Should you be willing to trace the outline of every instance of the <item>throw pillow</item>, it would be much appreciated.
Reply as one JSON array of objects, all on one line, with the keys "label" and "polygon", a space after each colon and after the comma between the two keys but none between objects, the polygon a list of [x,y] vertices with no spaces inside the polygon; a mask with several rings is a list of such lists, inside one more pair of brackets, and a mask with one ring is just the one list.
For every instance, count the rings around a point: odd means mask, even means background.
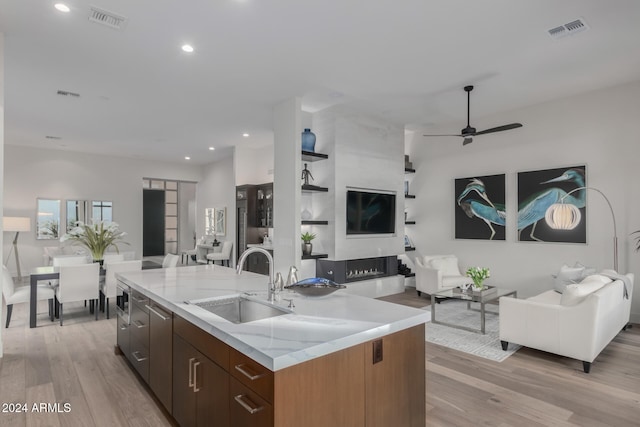
[{"label": "throw pillow", "polygon": [[591,279],[587,278],[580,283],[567,285],[561,297],[560,302],[561,306],[573,306],[578,304],[587,298],[588,295],[602,288],[606,284],[599,278],[591,276]]},{"label": "throw pillow", "polygon": [[584,265],[580,262],[579,261],[575,263],[574,268],[583,268],[582,278],[595,274],[597,270],[596,268],[591,268]]},{"label": "throw pillow", "polygon": [[432,268],[442,271],[442,276],[461,276],[458,266],[457,257],[444,257],[442,258],[438,258],[431,261]]},{"label": "throw pillow", "polygon": [[570,267],[565,264],[560,269],[559,273],[555,276],[554,281],[554,289],[561,294],[564,293],[565,289],[567,285],[576,283],[580,282],[583,278],[584,267]]}]

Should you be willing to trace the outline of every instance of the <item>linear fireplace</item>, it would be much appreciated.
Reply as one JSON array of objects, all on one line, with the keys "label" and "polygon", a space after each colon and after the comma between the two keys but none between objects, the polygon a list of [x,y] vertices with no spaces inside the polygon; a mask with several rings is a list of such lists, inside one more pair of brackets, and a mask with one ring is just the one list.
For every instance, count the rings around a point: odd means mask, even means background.
[{"label": "linear fireplace", "polygon": [[326,278],[340,284],[397,275],[397,256],[382,257],[346,260],[334,260],[318,259],[316,263],[316,276]]}]

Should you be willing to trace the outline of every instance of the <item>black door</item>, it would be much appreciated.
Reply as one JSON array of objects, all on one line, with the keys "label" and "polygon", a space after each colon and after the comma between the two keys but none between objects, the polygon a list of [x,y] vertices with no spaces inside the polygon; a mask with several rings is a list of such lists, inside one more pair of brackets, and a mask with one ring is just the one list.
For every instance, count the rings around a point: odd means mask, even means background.
[{"label": "black door", "polygon": [[165,255],[165,192],[161,190],[143,190],[143,256],[150,256]]}]

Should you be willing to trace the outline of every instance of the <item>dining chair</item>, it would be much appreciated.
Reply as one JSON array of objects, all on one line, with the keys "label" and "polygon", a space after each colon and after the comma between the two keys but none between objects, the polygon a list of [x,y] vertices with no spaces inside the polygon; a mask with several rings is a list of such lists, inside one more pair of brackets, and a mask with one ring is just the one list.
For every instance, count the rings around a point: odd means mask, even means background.
[{"label": "dining chair", "polygon": [[117,284],[116,273],[140,270],[142,269],[142,260],[126,261],[111,261],[107,262],[105,259],[104,267],[106,271],[105,280],[103,284],[101,284],[101,299],[104,298],[104,303],[106,314],[106,318],[110,319],[109,306],[109,298],[116,297],[117,295]]},{"label": "dining chair", "polygon": [[184,259],[186,256],[186,264],[190,263],[189,262],[189,258],[197,256],[198,249],[198,245],[205,244],[203,243],[207,240],[203,237],[196,242],[193,249],[190,249],[182,251],[181,258],[181,263],[185,264]]},{"label": "dining chair", "polygon": [[[20,303],[28,303],[30,300],[31,290],[30,285],[16,287],[12,277],[7,267],[3,265],[2,292],[7,308],[6,323],[6,328],[8,328],[10,323],[13,308],[13,304]],[[54,291],[49,285],[38,285],[37,290],[37,300],[48,300],[49,304],[49,315],[52,321],[54,321],[54,311],[53,307]]]},{"label": "dining chair", "polygon": [[216,252],[210,253],[206,255],[207,263],[210,261],[214,263],[214,265],[216,261],[220,261],[223,266],[225,261],[226,261],[227,266],[230,266],[230,260],[233,246],[233,242],[229,240],[223,242],[222,247],[220,252]]},{"label": "dining chair", "polygon": [[82,265],[72,265],[60,266],[59,277],[59,284],[55,291],[58,302],[58,308],[60,323],[61,327],[63,324],[63,312],[64,304],[68,302],[90,300],[90,310],[95,306],[95,318],[98,319],[98,308],[95,303],[99,298],[99,263],[91,263]]},{"label": "dining chair", "polygon": [[163,260],[162,267],[163,268],[167,268],[176,267],[179,259],[180,258],[178,255],[174,254],[166,254]]}]

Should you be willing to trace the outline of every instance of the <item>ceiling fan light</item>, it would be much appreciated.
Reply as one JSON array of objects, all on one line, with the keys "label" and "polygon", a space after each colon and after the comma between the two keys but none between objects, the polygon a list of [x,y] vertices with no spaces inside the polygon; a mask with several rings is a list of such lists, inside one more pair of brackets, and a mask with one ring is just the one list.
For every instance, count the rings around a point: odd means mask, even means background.
[{"label": "ceiling fan light", "polygon": [[572,230],[581,222],[581,214],[579,209],[573,204],[555,203],[548,208],[545,214],[545,221],[552,229],[563,230]]}]

